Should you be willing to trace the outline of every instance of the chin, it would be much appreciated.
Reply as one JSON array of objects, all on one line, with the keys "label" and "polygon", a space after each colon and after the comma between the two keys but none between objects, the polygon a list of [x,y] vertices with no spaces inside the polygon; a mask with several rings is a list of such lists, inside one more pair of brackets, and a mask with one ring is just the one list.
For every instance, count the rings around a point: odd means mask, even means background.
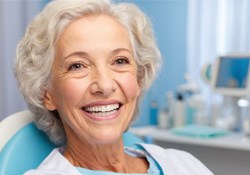
[{"label": "chin", "polygon": [[104,132],[100,133],[96,138],[95,137],[96,143],[104,145],[107,145],[119,143],[119,142],[122,138],[122,133],[120,133],[117,131],[118,132],[112,131],[108,132]]}]

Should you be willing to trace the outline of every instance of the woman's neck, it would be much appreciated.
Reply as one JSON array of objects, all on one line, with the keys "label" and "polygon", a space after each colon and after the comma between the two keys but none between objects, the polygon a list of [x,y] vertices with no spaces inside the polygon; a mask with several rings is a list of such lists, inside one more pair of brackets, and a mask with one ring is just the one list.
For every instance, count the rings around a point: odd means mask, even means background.
[{"label": "woman's neck", "polygon": [[125,172],[130,171],[129,168],[129,161],[130,157],[124,153],[123,144],[121,143],[117,143],[110,145],[91,145],[80,143],[74,143],[74,145],[68,143],[65,150],[64,155],[74,166],[86,168],[94,170],[101,170],[108,171],[121,172]]},{"label": "woman's neck", "polygon": [[78,137],[71,135],[67,135],[67,144],[64,152],[64,156],[75,166],[89,169],[94,170],[99,170],[116,172],[125,173],[146,173],[148,169],[148,161],[144,158],[140,158],[132,157],[128,155],[124,152],[124,147],[122,137],[114,143],[110,144],[95,144],[87,142],[82,140]]}]

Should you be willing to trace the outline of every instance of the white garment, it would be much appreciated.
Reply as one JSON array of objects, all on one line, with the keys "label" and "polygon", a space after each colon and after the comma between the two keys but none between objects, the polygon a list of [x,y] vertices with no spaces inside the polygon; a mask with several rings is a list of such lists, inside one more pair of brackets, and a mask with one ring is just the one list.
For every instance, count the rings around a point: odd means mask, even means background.
[{"label": "white garment", "polygon": [[[200,161],[190,154],[186,152],[178,150],[172,149],[165,149],[155,145],[147,144],[139,144],[158,162],[164,173],[164,175],[213,175],[213,173],[204,166]],[[23,175],[81,175],[73,165],[61,154],[56,147],[50,154],[42,163],[36,170],[30,170]]]}]

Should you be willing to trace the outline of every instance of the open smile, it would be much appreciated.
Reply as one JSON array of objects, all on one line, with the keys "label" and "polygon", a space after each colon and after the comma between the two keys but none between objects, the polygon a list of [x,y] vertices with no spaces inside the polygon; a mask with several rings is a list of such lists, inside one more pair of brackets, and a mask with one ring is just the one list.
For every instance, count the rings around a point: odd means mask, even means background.
[{"label": "open smile", "polygon": [[116,103],[114,104],[103,105],[91,106],[83,107],[82,109],[86,112],[91,116],[95,118],[112,118],[112,116],[118,112],[122,105],[123,104]]}]

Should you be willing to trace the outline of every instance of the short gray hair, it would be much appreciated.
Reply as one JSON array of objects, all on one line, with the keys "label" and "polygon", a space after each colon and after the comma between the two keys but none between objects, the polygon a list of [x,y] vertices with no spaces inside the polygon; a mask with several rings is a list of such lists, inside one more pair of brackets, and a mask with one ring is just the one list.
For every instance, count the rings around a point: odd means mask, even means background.
[{"label": "short gray hair", "polygon": [[[161,56],[154,37],[150,20],[145,15],[136,5],[129,3],[115,3],[109,0],[56,0],[49,3],[42,12],[37,15],[29,25],[24,36],[19,43],[17,47],[15,70],[15,74],[18,81],[19,88],[25,99],[31,112],[33,113],[36,125],[48,135],[53,142],[59,145],[64,144],[66,140],[64,130],[59,115],[57,111],[49,111],[45,108],[43,100],[45,94],[45,90],[50,87],[50,77],[54,56],[55,45],[62,32],[70,23],[76,19],[86,15],[96,15],[103,14],[111,16],[127,29],[129,34],[134,53],[134,55],[137,65],[137,78],[143,94],[151,85],[160,66]],[[135,114],[137,114],[139,108],[137,103]]]}]

